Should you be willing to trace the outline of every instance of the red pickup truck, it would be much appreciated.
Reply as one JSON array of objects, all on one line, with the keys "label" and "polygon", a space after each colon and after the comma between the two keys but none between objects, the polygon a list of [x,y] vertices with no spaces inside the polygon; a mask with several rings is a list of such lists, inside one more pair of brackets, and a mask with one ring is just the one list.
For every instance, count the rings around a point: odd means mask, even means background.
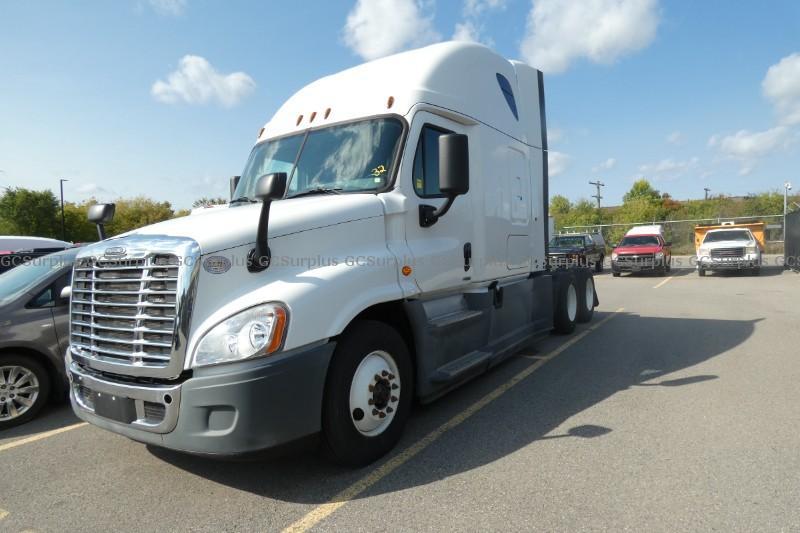
[{"label": "red pickup truck", "polygon": [[612,276],[618,277],[624,272],[654,271],[662,276],[671,270],[671,242],[665,240],[661,234],[646,234],[626,235],[614,249],[611,256],[612,260]]}]

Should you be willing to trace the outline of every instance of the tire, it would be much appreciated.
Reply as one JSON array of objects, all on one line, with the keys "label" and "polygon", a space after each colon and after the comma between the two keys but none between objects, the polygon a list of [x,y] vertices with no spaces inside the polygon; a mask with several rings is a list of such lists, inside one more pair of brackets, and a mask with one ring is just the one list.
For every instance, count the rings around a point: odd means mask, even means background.
[{"label": "tire", "polygon": [[594,307],[595,287],[591,270],[581,271],[578,275],[577,291],[578,299],[578,308],[576,318],[576,322],[581,323],[585,323],[590,322],[593,316]]},{"label": "tire", "polygon": [[569,334],[573,332],[576,325],[576,321],[579,305],[578,289],[574,273],[569,273],[558,278],[558,284],[556,292],[554,316],[554,332],[561,334]]},{"label": "tire", "polygon": [[666,271],[667,273],[671,272],[671,265],[672,257],[670,256],[667,261],[666,266]]},{"label": "tire", "polygon": [[700,277],[704,277],[706,274],[706,273],[705,269],[698,269],[698,274]]},{"label": "tire", "polygon": [[38,361],[28,356],[13,355],[0,355],[0,371],[2,378],[0,388],[0,430],[26,423],[36,417],[49,400],[51,389],[51,381],[48,372]]},{"label": "tire", "polygon": [[753,267],[750,272],[751,275],[754,276],[760,276],[761,270],[761,268],[759,267]]},{"label": "tire", "polygon": [[603,272],[604,266],[604,256],[600,255],[599,259],[595,264],[595,272],[599,273]]},{"label": "tire", "polygon": [[414,390],[413,368],[407,346],[397,331],[382,322],[364,320],[353,323],[343,334],[335,351],[327,376],[322,416],[323,444],[326,455],[335,462],[346,466],[357,467],[368,465],[389,452],[399,440],[410,412]]},{"label": "tire", "polygon": [[619,272],[612,272],[612,276],[615,277],[620,277],[621,275],[621,273]]}]

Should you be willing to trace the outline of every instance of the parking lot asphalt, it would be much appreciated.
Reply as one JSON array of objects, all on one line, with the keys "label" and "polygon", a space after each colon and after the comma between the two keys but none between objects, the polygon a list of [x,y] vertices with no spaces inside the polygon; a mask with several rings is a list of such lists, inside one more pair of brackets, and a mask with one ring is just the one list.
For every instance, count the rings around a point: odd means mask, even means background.
[{"label": "parking lot asphalt", "polygon": [[415,409],[402,442],[390,457],[362,470],[341,469],[308,452],[257,462],[221,462],[158,450],[78,422],[66,406],[54,407],[38,420],[0,434],[0,531],[278,531],[288,528],[295,531],[530,531],[667,531],[684,530],[761,531],[800,530],[800,373],[798,313],[800,275],[767,268],[759,278],[720,273],[700,279],[690,268],[677,268],[669,277],[597,275],[596,284],[601,304],[592,323],[580,327],[572,336],[551,336],[437,402]]}]

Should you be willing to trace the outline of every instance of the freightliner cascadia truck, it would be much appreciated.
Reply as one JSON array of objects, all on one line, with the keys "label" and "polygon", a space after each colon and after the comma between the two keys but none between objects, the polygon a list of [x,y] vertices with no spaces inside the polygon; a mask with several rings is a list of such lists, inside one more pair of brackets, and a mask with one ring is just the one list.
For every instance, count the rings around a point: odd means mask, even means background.
[{"label": "freightliner cascadia truck", "polygon": [[[414,402],[429,402],[518,352],[522,347],[553,331],[568,335],[579,321],[589,321],[598,302],[591,273],[585,268],[550,270],[547,260],[548,220],[547,150],[542,72],[476,44],[447,42],[375,60],[313,82],[288,99],[261,130],[240,177],[232,178],[230,206],[148,226],[84,248],[77,257],[71,290],[71,334],[67,360],[72,407],[87,422],[144,443],[191,453],[224,456],[248,454],[313,438],[339,463],[362,466],[386,454],[398,441]],[[110,219],[112,204],[94,207],[89,217],[100,225]]]}]

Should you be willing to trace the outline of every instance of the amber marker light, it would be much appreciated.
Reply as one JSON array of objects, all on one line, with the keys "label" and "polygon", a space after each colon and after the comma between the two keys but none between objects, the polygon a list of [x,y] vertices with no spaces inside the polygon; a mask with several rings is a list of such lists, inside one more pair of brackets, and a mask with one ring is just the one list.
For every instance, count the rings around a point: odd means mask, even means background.
[{"label": "amber marker light", "polygon": [[407,277],[411,275],[413,271],[411,267],[407,265],[406,265],[404,266],[403,266],[401,271],[403,275]]}]

